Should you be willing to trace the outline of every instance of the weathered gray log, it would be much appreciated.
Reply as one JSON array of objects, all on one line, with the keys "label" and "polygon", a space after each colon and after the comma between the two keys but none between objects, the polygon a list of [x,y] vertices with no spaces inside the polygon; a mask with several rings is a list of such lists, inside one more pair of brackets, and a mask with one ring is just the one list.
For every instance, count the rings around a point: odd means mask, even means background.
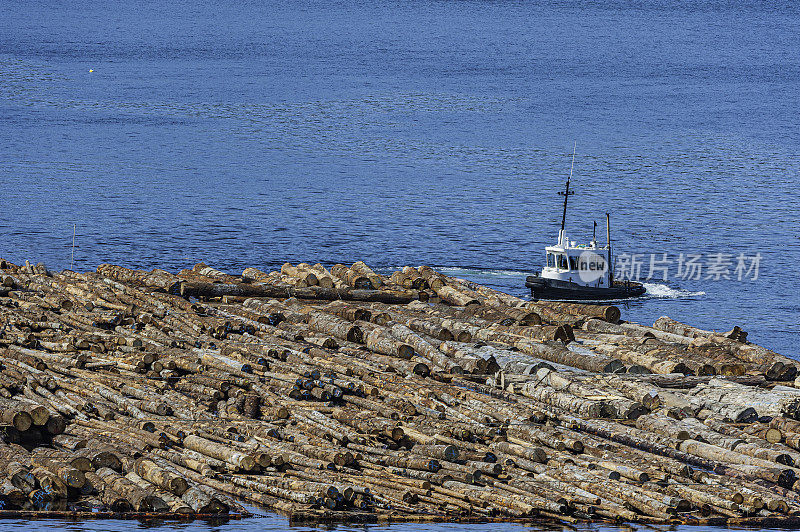
[{"label": "weathered gray log", "polygon": [[498,452],[533,461],[539,463],[546,463],[547,459],[546,453],[541,447],[533,446],[524,446],[506,442],[497,442],[490,447]]},{"label": "weathered gray log", "polygon": [[649,410],[655,410],[662,404],[661,395],[664,391],[655,386],[640,382],[637,380],[610,375],[604,375],[593,378],[593,381],[598,384],[612,389],[624,396],[632,400],[640,403]]},{"label": "weathered gray log", "polygon": [[532,356],[560,364],[598,373],[611,373],[619,371],[624,368],[623,364],[617,359],[593,352],[587,349],[569,349],[562,344],[537,342],[520,338],[514,345],[517,349]]},{"label": "weathered gray log", "polygon": [[418,298],[419,294],[415,292],[391,290],[355,289],[327,289],[317,286],[302,288],[287,286],[278,286],[267,284],[231,284],[182,281],[180,285],[180,295],[184,297],[203,297],[210,298],[227,296],[284,298],[295,297],[305,299],[359,301],[373,301],[394,304],[405,304]]},{"label": "weathered gray log", "polygon": [[795,412],[800,404],[800,390],[789,388],[779,391],[774,389],[770,391],[737,384],[723,379],[712,379],[708,385],[699,387],[691,392],[694,397],[705,402],[706,408],[734,419],[742,419],[741,413],[748,409],[754,409],[759,416],[777,416],[787,413],[791,414]]},{"label": "weathered gray log", "polygon": [[135,463],[135,472],[144,479],[157,486],[179,497],[187,490],[189,486],[185,479],[161,467],[151,460],[140,458]]},{"label": "weathered gray log", "polygon": [[150,272],[145,272],[137,270],[132,270],[118,266],[107,264],[103,264],[97,267],[97,273],[106,277],[122,282],[139,284],[146,287],[159,289],[173,294],[178,288],[179,281],[178,277],[164,270],[156,269]]},{"label": "weathered gray log", "polygon": [[585,399],[566,392],[560,392],[544,384],[536,382],[530,382],[520,386],[519,393],[538,402],[558,408],[574,414],[590,418],[596,418],[603,417],[604,413],[603,405],[599,402]]},{"label": "weathered gray log", "polygon": [[409,345],[398,340],[382,327],[376,327],[366,336],[365,341],[368,348],[372,351],[386,355],[395,356],[406,360],[411,359],[414,354],[414,349]]},{"label": "weathered gray log", "polygon": [[745,341],[739,338],[746,339],[747,334],[737,326],[727,333],[719,333],[712,331],[707,331],[681,323],[666,316],[661,316],[654,324],[654,328],[666,332],[690,338],[707,337],[718,334],[730,339],[738,341]]},{"label": "weathered gray log", "polygon": [[564,374],[556,372],[549,368],[540,368],[536,374],[537,380],[559,391],[565,392],[594,401],[599,401],[602,405],[604,417],[635,419],[648,411],[640,402],[631,400],[611,392],[604,391],[592,386],[588,383],[571,378]]},{"label": "weathered gray log", "polygon": [[463,373],[463,369],[451,359],[445,355],[435,347],[405,326],[400,324],[394,324],[391,328],[391,334],[399,340],[411,346],[418,355],[430,361],[441,368],[452,373]]},{"label": "weathered gray log", "polygon": [[313,330],[329,334],[340,339],[356,343],[364,343],[364,332],[357,326],[350,322],[341,319],[326,313],[313,312],[309,314],[308,326]]},{"label": "weathered gray log", "polygon": [[188,435],[183,441],[183,445],[187,448],[213,458],[223,461],[243,470],[248,471],[252,470],[255,466],[255,461],[251,456],[237,451],[229,447],[194,435]]}]

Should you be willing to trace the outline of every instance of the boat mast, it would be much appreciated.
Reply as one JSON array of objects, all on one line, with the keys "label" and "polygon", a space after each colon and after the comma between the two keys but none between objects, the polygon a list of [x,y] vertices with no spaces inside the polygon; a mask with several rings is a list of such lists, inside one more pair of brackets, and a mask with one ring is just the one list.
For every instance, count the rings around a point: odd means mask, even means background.
[{"label": "boat mast", "polygon": [[559,241],[558,243],[563,245],[562,243],[564,239],[565,227],[565,223],[567,208],[568,197],[574,194],[574,191],[570,191],[569,187],[572,175],[573,175],[575,153],[576,145],[576,140],[575,142],[572,157],[572,162],[569,176],[566,183],[566,187],[564,192],[559,192],[559,195],[564,195],[564,201],[562,219],[561,228],[559,234]]}]

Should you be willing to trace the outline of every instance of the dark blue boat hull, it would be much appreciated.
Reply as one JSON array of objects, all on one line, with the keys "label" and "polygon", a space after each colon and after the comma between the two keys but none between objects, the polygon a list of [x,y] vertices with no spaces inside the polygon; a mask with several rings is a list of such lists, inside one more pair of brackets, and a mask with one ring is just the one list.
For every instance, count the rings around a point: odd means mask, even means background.
[{"label": "dark blue boat hull", "polygon": [[647,291],[641,283],[633,282],[615,282],[612,287],[588,287],[567,281],[554,280],[530,275],[526,280],[526,287],[530,288],[533,299],[574,300],[600,300],[623,299],[641,296]]}]

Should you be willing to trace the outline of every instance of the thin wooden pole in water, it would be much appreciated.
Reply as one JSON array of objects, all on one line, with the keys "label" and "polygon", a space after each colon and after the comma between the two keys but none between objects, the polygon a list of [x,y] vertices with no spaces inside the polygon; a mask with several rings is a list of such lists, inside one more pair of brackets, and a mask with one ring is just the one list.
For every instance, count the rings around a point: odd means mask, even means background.
[{"label": "thin wooden pole in water", "polygon": [[74,254],[75,242],[76,224],[73,224],[73,239],[72,246],[71,259],[70,270],[73,270],[74,262]]}]

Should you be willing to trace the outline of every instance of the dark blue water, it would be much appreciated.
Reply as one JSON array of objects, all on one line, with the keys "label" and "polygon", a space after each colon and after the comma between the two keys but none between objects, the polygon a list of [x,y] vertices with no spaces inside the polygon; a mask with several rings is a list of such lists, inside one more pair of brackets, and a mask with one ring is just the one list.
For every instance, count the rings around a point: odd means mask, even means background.
[{"label": "dark blue water", "polygon": [[91,269],[101,262],[176,269],[202,261],[236,273],[246,266],[274,267],[285,261],[352,262],[360,258],[379,269],[426,263],[524,295],[523,276],[542,262],[542,246],[554,242],[561,213],[559,191],[569,170],[573,143],[577,143],[573,197],[567,225],[574,240],[587,240],[596,219],[604,236],[604,212],[611,211],[617,253],[697,253],[762,254],[758,280],[671,279],[650,285],[653,298],[629,304],[624,317],[648,323],[663,313],[708,328],[745,327],[753,340],[795,357],[800,310],[798,188],[800,133],[800,8],[793,2],[570,1],[558,2],[447,1],[138,3],[124,2],[0,2],[0,255],[13,261],[42,261],[52,268],[70,267],[73,223],[76,227],[75,269]]},{"label": "dark blue water", "polygon": [[[595,219],[604,235],[603,213],[611,211],[617,253],[762,254],[758,280],[651,280],[651,296],[623,308],[625,318],[649,323],[664,313],[706,328],[745,327],[753,340],[795,357],[800,318],[799,128],[800,80],[800,11],[797,3],[712,1],[476,1],[114,2],[0,2],[0,255],[15,262],[42,261],[54,269],[70,267],[73,223],[76,227],[75,270],[87,270],[105,261],[141,268],[183,268],[201,260],[234,273],[246,266],[275,267],[286,261],[365,262],[384,270],[407,264],[427,264],[522,295],[525,274],[542,264],[542,247],[555,241],[560,217],[560,190],[569,171],[573,142],[577,151],[568,228],[573,239],[587,241]],[[212,526],[224,530],[283,529],[280,518]],[[119,522],[66,526],[75,530],[121,529]],[[442,530],[462,527],[396,525],[391,530]],[[175,525],[175,529],[208,529],[207,524]]]},{"label": "dark blue water", "polygon": [[[140,3],[122,2],[1,2],[0,7],[0,255],[15,262],[27,259],[58,269],[70,266],[73,224],[76,229],[75,269],[91,269],[103,261],[145,268],[183,268],[201,260],[234,273],[249,265],[270,268],[287,261],[352,262],[361,258],[378,269],[425,263],[523,295],[524,276],[542,263],[542,247],[555,241],[560,215],[559,191],[569,170],[573,143],[577,144],[573,198],[567,224],[573,239],[586,241],[596,219],[604,236],[604,212],[611,211],[617,252],[644,253],[646,276],[650,253],[667,253],[673,268],[667,282],[651,283],[651,298],[628,305],[624,317],[647,323],[664,313],[706,328],[745,327],[753,340],[795,357],[800,310],[798,188],[800,133],[800,9],[792,2],[445,1]],[[752,255],[762,253],[758,280],[675,279],[678,253]]]}]

